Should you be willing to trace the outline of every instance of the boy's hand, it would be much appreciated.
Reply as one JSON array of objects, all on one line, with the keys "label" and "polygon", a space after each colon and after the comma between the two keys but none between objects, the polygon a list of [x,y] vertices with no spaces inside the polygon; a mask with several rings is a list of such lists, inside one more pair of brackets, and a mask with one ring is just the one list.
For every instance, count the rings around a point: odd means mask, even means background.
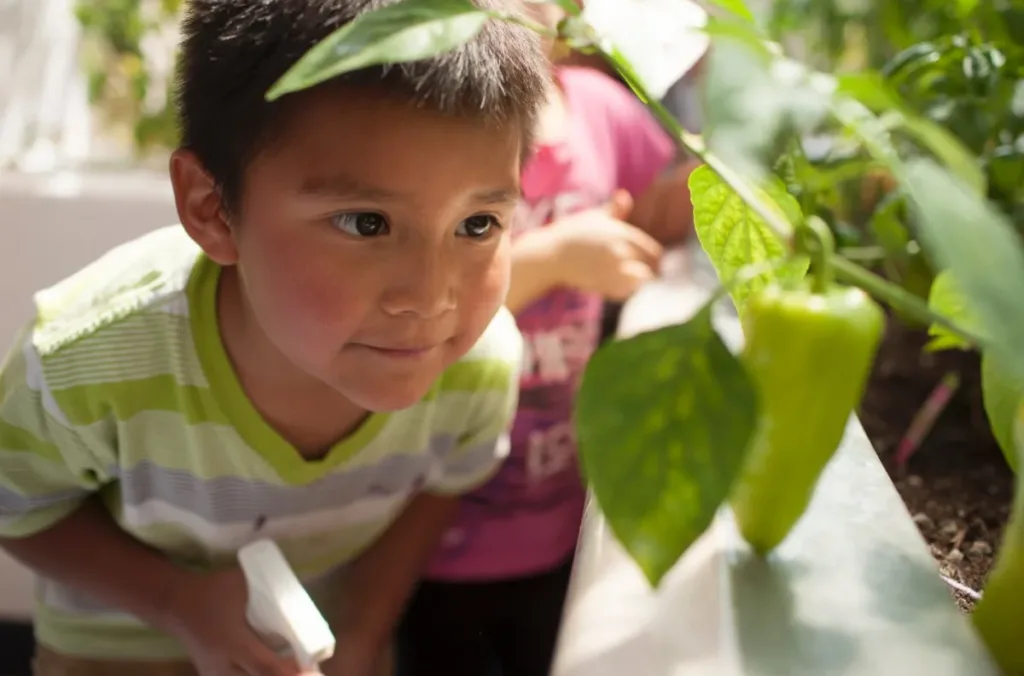
[{"label": "boy's hand", "polygon": [[640,229],[625,222],[634,206],[628,192],[618,191],[604,207],[590,210],[562,219],[547,229],[557,249],[557,259],[562,283],[573,288],[599,294],[608,300],[622,301],[628,298],[643,284],[656,276],[663,249],[657,241]]},{"label": "boy's hand", "polygon": [[246,621],[248,594],[246,581],[240,567],[221,572],[189,576],[187,586],[177,590],[171,606],[171,622],[177,636],[182,641],[200,676],[314,676],[300,670],[293,660],[280,657],[263,642]]}]

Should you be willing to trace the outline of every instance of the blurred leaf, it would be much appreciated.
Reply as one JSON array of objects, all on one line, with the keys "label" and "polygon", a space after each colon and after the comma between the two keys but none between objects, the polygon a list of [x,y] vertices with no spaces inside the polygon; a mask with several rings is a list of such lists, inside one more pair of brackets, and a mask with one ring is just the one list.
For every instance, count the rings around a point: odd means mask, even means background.
[{"label": "blurred leaf", "polygon": [[919,241],[941,270],[949,269],[977,318],[986,349],[1017,378],[1024,379],[1024,314],[1021,310],[1021,300],[1024,296],[1024,249],[1011,224],[988,202],[974,194],[946,170],[928,159],[913,159],[906,164],[905,178],[908,193],[918,217]]},{"label": "blurred leaf", "polygon": [[978,5],[979,0],[955,0],[956,9],[957,13],[960,17],[964,18],[970,15]]},{"label": "blurred leaf", "polygon": [[908,110],[903,101],[880,74],[867,72],[838,77],[837,95],[851,97],[875,113],[886,113],[887,128],[892,129],[901,129],[927,150],[932,153],[980,195],[986,192],[986,179],[977,159],[949,130]]},{"label": "blurred leaf", "polygon": [[722,341],[712,325],[710,305],[705,307],[691,321],[604,345],[591,359],[584,374],[576,408],[576,425],[583,468],[596,499],[615,536],[635,560],[654,587],[700,535],[708,528],[740,469],[756,422],[757,406],[754,386],[745,369]]},{"label": "blurred leaf", "polygon": [[879,73],[871,72],[850,73],[837,76],[837,94],[851,97],[872,110],[878,111],[894,108],[900,105],[899,97]]},{"label": "blurred leaf", "polygon": [[927,150],[933,153],[947,168],[953,172],[977,195],[985,196],[987,188],[987,180],[975,155],[964,146],[955,135],[946,129],[924,118],[905,114],[902,118],[902,128]]},{"label": "blurred leaf", "polygon": [[706,77],[706,136],[708,147],[728,165],[741,174],[759,180],[767,174],[790,139],[813,130],[827,118],[835,84],[831,77],[809,71],[801,64],[749,45],[749,40],[721,37],[714,40],[708,56],[708,73]]},{"label": "blurred leaf", "polygon": [[769,58],[774,54],[771,48],[771,43],[767,42],[764,34],[756,24],[744,21],[739,21],[732,17],[723,18],[715,16],[709,16],[706,23],[702,29],[713,41],[717,39],[730,39],[738,41],[762,58]]},{"label": "blurred leaf", "polygon": [[707,4],[723,9],[733,15],[748,22],[753,23],[755,19],[752,13],[743,0],[708,0]]},{"label": "blurred leaf", "polygon": [[1014,427],[1018,410],[1024,400],[1024,382],[1011,377],[1008,370],[1000,365],[996,359],[987,354],[982,354],[981,368],[983,404],[994,436],[1004,454],[1009,465],[1014,471],[1018,471],[1018,466],[1014,441]]},{"label": "blurred leaf", "polygon": [[[968,299],[959,288],[951,271],[947,269],[939,273],[935,278],[930,290],[928,301],[930,310],[947,318],[963,329],[976,335],[981,332],[978,318],[971,310]],[[929,327],[929,335],[935,337],[927,344],[927,349],[936,351],[950,349],[970,349],[974,347],[967,341],[940,324],[934,324]]]},{"label": "blurred leaf", "polygon": [[1024,150],[1014,145],[1007,144],[994,148],[986,159],[986,165],[994,187],[1005,194],[1013,195],[1024,186]]},{"label": "blurred leaf", "polygon": [[[689,187],[694,209],[695,230],[701,244],[723,282],[729,282],[737,272],[750,264],[784,259],[786,250],[769,226],[709,167],[703,165],[690,174]],[[795,280],[803,277],[809,266],[807,259],[795,259],[770,272],[732,287],[730,295],[738,311],[742,313],[746,299],[750,294],[774,279]],[[790,223],[799,223],[802,219],[798,203],[785,190],[777,180],[771,180],[762,191],[770,203],[774,203]]]},{"label": "blurred leaf", "polygon": [[288,93],[303,90],[342,74],[375,65],[409,62],[427,58],[449,51],[467,42],[477,35],[492,15],[466,0],[405,0],[360,15],[354,20],[337,30],[306,53],[267,93],[267,99],[272,101]]}]

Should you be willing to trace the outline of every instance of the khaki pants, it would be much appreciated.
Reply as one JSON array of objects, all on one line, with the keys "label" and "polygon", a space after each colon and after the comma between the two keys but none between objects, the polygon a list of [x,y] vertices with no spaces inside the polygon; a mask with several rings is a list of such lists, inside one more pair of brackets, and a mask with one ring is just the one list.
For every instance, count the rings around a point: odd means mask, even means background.
[{"label": "khaki pants", "polygon": [[[37,648],[33,669],[33,676],[199,676],[197,671],[190,663],[183,661],[121,661],[89,659],[62,655],[41,646]],[[376,672],[376,676],[391,676],[393,672],[393,656],[390,650],[379,660]]]}]

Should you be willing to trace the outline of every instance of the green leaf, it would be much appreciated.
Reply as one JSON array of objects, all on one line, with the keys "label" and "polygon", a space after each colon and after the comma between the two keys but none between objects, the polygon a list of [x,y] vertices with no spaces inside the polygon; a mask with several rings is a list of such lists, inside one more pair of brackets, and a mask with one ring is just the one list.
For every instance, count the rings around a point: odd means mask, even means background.
[{"label": "green leaf", "polygon": [[898,96],[880,74],[876,72],[859,72],[839,75],[837,79],[837,94],[851,97],[871,109],[877,111],[898,108],[901,104]]},{"label": "green leaf", "polygon": [[971,192],[964,184],[932,160],[914,159],[907,162],[904,178],[910,199],[916,212],[919,240],[940,269],[949,269],[977,318],[985,350],[990,351],[1014,376],[1024,381],[1024,314],[1021,310],[1021,300],[1024,296],[1024,249],[1011,223],[989,203]]},{"label": "green leaf", "polygon": [[[947,318],[963,329],[975,335],[980,333],[978,318],[971,308],[967,299],[949,270],[944,270],[935,277],[930,290],[928,299],[929,309]],[[929,335],[934,337],[926,347],[930,350],[961,349],[972,349],[972,344],[940,324],[932,324],[929,329]]]},{"label": "green leaf", "polygon": [[[785,259],[786,251],[782,243],[766,223],[708,166],[700,166],[689,177],[689,187],[694,210],[695,231],[702,246],[723,282],[729,282],[739,270],[751,264]],[[800,279],[807,271],[809,263],[804,257],[784,263],[773,272],[767,272],[748,281],[734,286],[729,293],[738,311],[742,313],[747,297],[774,279],[786,281]],[[765,184],[763,191],[792,224],[801,221],[800,207],[796,200],[775,180]]]},{"label": "green leaf", "polygon": [[956,0],[956,12],[959,17],[965,18],[971,14],[977,6],[980,0]]},{"label": "green leaf", "polygon": [[710,304],[685,324],[671,326],[605,345],[591,359],[584,374],[576,408],[576,426],[583,468],[598,503],[615,536],[635,560],[654,587],[701,534],[708,528],[740,469],[756,422],[757,406],[754,386],[746,371],[712,327]]},{"label": "green leaf", "polygon": [[748,22],[753,23],[755,18],[751,11],[743,0],[708,0],[707,4],[723,9],[733,15]]},{"label": "green leaf", "polygon": [[1012,378],[1008,370],[998,363],[997,359],[988,354],[982,354],[981,368],[983,404],[994,436],[1005,456],[1008,464],[1016,472],[1018,468],[1015,440],[1015,427],[1018,410],[1024,400],[1024,382]]},{"label": "green leaf", "polygon": [[492,14],[477,7],[468,0],[404,0],[363,14],[334,32],[306,53],[268,92],[267,99],[272,101],[288,93],[303,90],[342,74],[375,65],[409,62],[428,58],[451,50],[469,41],[479,33]]}]

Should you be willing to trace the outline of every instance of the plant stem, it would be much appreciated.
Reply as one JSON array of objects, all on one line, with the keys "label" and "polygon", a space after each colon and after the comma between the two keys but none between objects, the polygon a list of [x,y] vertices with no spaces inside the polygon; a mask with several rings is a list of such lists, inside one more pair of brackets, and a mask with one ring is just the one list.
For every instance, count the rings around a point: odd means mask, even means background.
[{"label": "plant stem", "polygon": [[980,338],[961,328],[947,318],[933,311],[917,296],[854,263],[836,255],[831,261],[837,276],[860,288],[896,309],[903,312],[924,324],[938,324],[967,341],[973,346],[979,346],[983,343]]},{"label": "plant stem", "polygon": [[819,217],[812,215],[806,219],[804,224],[797,233],[797,252],[808,254],[812,263],[812,290],[816,293],[825,293],[832,284],[834,280],[833,266],[832,262],[835,257],[835,242],[831,231],[823,220]]},{"label": "plant stem", "polygon": [[792,249],[793,227],[777,207],[755,190],[748,182],[722,162],[718,157],[708,151],[701,137],[686,131],[668,109],[658,100],[651,95],[629,65],[617,52],[614,48],[606,49],[602,46],[598,52],[621,76],[667,131],[669,131],[681,149],[690,153],[710,167],[768,226],[782,242],[787,249]]},{"label": "plant stem", "polygon": [[848,247],[839,249],[837,253],[848,260],[856,262],[878,262],[886,260],[887,252],[883,247],[877,246],[858,246],[856,247]]}]

